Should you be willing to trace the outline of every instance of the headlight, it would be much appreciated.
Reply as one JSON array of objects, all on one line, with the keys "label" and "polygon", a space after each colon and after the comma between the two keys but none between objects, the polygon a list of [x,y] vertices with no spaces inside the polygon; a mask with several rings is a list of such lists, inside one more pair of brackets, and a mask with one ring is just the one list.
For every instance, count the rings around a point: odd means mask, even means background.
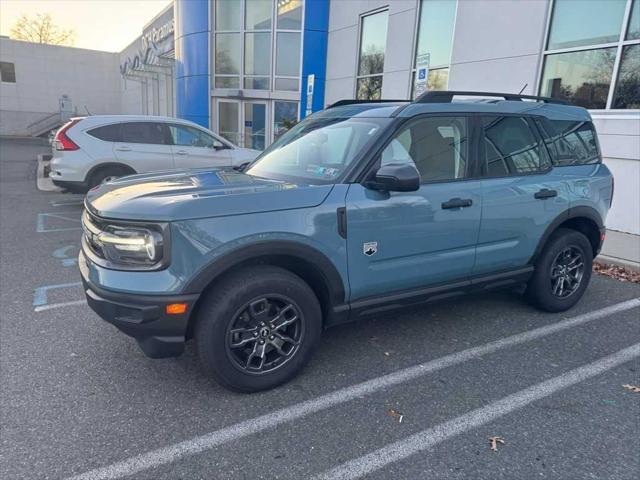
[{"label": "headlight", "polygon": [[119,225],[92,215],[85,210],[82,221],[86,248],[93,256],[94,261],[109,268],[121,269],[153,269],[165,267],[168,260],[166,251],[165,238],[168,234],[168,229],[166,225],[159,225],[145,224],[140,226],[136,225]]},{"label": "headlight", "polygon": [[104,231],[98,234],[96,240],[97,245],[101,245],[106,259],[115,263],[139,265],[155,265],[162,257],[163,242],[162,237],[159,233],[147,229],[131,228],[124,228],[111,225],[107,225]]}]

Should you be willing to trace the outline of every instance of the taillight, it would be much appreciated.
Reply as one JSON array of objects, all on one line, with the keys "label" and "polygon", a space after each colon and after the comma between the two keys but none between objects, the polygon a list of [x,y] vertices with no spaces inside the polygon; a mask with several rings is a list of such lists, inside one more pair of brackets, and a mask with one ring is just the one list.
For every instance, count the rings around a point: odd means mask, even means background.
[{"label": "taillight", "polygon": [[66,133],[71,127],[78,123],[82,119],[73,119],[61,127],[57,132],[54,138],[55,148],[59,151],[69,151],[78,150],[79,146],[68,137]]}]

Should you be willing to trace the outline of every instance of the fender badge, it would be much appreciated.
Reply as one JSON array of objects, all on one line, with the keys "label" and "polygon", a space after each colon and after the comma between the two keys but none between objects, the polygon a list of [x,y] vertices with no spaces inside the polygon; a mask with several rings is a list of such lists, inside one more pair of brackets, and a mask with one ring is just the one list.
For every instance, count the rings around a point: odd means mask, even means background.
[{"label": "fender badge", "polygon": [[363,244],[363,253],[367,256],[372,256],[376,253],[377,253],[378,246],[377,242],[367,242]]}]

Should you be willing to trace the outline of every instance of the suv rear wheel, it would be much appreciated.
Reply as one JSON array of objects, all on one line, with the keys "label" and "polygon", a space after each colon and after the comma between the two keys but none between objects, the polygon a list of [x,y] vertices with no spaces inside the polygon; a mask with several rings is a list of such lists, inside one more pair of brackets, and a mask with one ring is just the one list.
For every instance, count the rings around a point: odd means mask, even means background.
[{"label": "suv rear wheel", "polygon": [[301,279],[287,270],[270,266],[259,266],[244,269],[225,277],[210,290],[196,316],[195,339],[200,360],[204,370],[224,386],[240,392],[253,392],[272,388],[293,378],[308,361],[321,336],[321,309],[317,298],[309,286]]},{"label": "suv rear wheel", "polygon": [[535,264],[535,271],[527,286],[525,294],[530,302],[535,306],[543,310],[551,312],[559,312],[567,310],[577,303],[585,292],[590,280],[592,269],[593,257],[591,244],[584,234],[574,230],[561,228],[552,234]]}]

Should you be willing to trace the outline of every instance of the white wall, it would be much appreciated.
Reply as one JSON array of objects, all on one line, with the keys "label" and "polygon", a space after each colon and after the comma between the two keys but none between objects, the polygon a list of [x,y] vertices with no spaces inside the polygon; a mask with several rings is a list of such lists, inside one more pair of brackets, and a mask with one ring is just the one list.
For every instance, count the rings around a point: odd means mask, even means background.
[{"label": "white wall", "polygon": [[0,82],[0,135],[15,135],[26,134],[27,125],[59,110],[58,99],[65,94],[69,96],[78,114],[86,114],[85,105],[92,114],[119,113],[121,108],[118,64],[119,54],[82,49],[31,43],[4,38],[0,38],[0,60],[15,63],[16,83]]}]

